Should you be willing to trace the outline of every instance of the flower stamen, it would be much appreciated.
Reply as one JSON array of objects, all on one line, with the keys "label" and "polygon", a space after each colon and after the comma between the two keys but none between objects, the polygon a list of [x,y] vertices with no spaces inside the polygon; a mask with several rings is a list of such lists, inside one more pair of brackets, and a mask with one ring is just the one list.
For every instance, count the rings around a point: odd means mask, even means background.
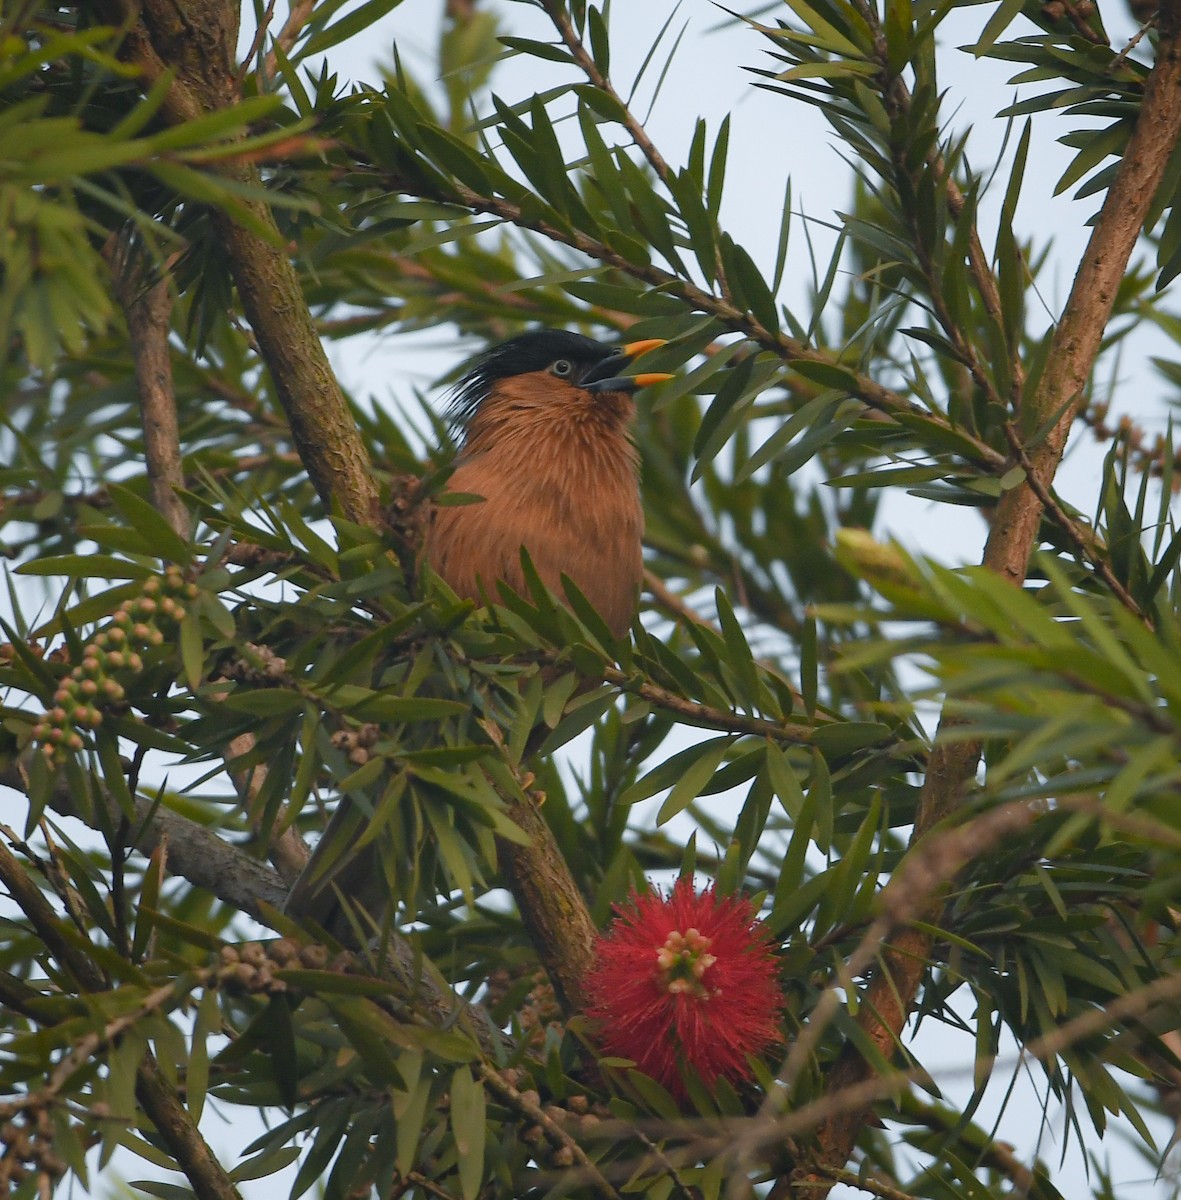
[{"label": "flower stamen", "polygon": [[657,967],[664,990],[671,995],[688,994],[700,999],[708,999],[713,992],[702,983],[706,972],[717,961],[716,956],[709,953],[711,939],[702,935],[696,927],[690,927],[683,933],[675,930],[669,933],[663,945],[656,952]]}]

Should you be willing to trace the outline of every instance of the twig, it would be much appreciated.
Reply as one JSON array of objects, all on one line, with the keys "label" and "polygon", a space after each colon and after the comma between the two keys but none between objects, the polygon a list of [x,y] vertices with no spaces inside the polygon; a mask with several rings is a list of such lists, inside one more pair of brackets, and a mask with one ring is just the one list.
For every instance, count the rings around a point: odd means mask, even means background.
[{"label": "twig", "polygon": [[671,177],[671,171],[666,161],[648,135],[643,125],[634,115],[615,90],[609,79],[600,70],[571,23],[565,5],[551,0],[542,0],[542,5],[575,60],[593,86],[614,101],[618,106],[623,118],[623,124],[659,179],[667,186]]},{"label": "twig", "polygon": [[1156,1005],[1175,1001],[1181,998],[1181,971],[1157,979],[1133,991],[1118,997],[1105,1006],[1085,1012],[1026,1045],[1022,1055],[1044,1061],[1055,1057],[1063,1050],[1085,1039],[1105,1031],[1117,1022],[1126,1018],[1140,1016]]},{"label": "twig", "polygon": [[[269,927],[270,910],[283,910],[289,888],[275,871],[219,836],[215,831],[142,798],[137,798],[133,845],[147,857],[162,845],[165,851],[164,868]],[[388,945],[394,966],[414,990],[416,1009],[436,1026],[450,1028],[459,1013],[483,1048],[490,1053],[503,1049],[504,1038],[481,1006],[463,1000],[434,974],[423,970],[422,956],[403,936],[392,930]],[[32,881],[16,894],[21,908],[33,919],[29,904],[49,932],[37,929],[55,957],[74,973],[85,991],[105,989],[107,983],[93,963],[76,953],[69,942],[56,935],[56,916]],[[58,777],[49,796],[49,804],[63,815],[79,817],[78,806],[63,774]],[[29,878],[15,858],[0,842],[0,880],[12,887],[8,877],[15,869],[17,884]],[[0,769],[0,785],[26,792],[28,784],[15,764]],[[94,800],[107,806],[112,821],[122,814],[115,799],[99,787]]]},{"label": "twig", "polygon": [[[665,688],[637,678],[613,667],[605,667],[602,672],[604,680],[665,710],[677,714],[684,722],[720,731],[763,737],[790,744],[809,744],[814,741],[816,731],[813,724],[801,725],[749,716],[684,698]],[[816,723],[823,724],[828,720],[818,715]]]},{"label": "twig", "polygon": [[1017,430],[1011,421],[1004,421],[1005,435],[1017,464],[1024,469],[1026,481],[1047,514],[1075,547],[1081,559],[1090,564],[1094,571],[1125,608],[1152,630],[1154,626],[1152,619],[1141,608],[1124,586],[1116,577],[1109,563],[1096,552],[1094,535],[1088,537],[1076,522],[1065,511],[1051,491],[1038,476]]},{"label": "twig", "polygon": [[[1002,1174],[1011,1181],[1019,1196],[1030,1196],[1037,1181],[1037,1175],[1020,1160],[1009,1144],[988,1137],[984,1145],[978,1149],[976,1161]],[[919,1118],[930,1129],[945,1134],[957,1134],[961,1132],[958,1118],[929,1104],[922,1104],[918,1111]]]},{"label": "twig", "polygon": [[242,59],[235,81],[236,90],[240,92],[243,83],[253,61],[261,49],[267,31],[273,18],[276,0],[268,0],[266,7],[257,25],[250,47]]},{"label": "twig", "polygon": [[[826,1180],[843,1184],[879,1197],[883,1200],[918,1200],[914,1195],[870,1177],[862,1177],[859,1173],[840,1168],[825,1167],[821,1169]],[[797,1180],[797,1188],[805,1189],[809,1187],[826,1187],[830,1186],[820,1180],[813,1182],[806,1180]]]},{"label": "twig", "polygon": [[[69,1052],[55,1066],[45,1086],[29,1092],[17,1099],[0,1103],[0,1121],[8,1120],[18,1112],[44,1107],[52,1103],[80,1070],[90,1067],[93,1059],[107,1050],[125,1033],[146,1017],[166,1007],[171,1000],[178,999],[176,980],[149,992],[137,1008],[109,1021],[102,1029],[87,1034],[74,1042]],[[201,985],[208,976],[208,972],[194,971],[187,976],[195,986]]]},{"label": "twig", "polygon": [[[1123,63],[1144,37],[1150,29],[1154,28],[1156,23],[1156,16],[1154,12],[1140,27],[1123,48],[1109,66],[1108,71],[1112,73],[1121,67]],[[1141,16],[1141,12],[1135,12],[1134,15]]]},{"label": "twig", "polygon": [[[209,891],[226,903],[265,923],[266,918],[262,905],[281,907],[288,890],[274,871],[221,838],[215,829],[205,827],[142,798],[136,801],[136,827],[133,831],[135,847],[147,856],[163,843],[166,847],[166,869]],[[48,803],[62,815],[79,816],[78,805],[64,775],[55,778]],[[28,787],[16,764],[11,764],[0,770],[0,785],[23,791]],[[115,799],[100,789],[94,798],[108,807],[111,820],[117,820],[122,813]]]},{"label": "twig", "polygon": [[[434,1181],[418,1171],[409,1171],[406,1176],[407,1180],[439,1200],[457,1200],[453,1193],[448,1191]],[[396,1195],[405,1194],[399,1191]]]},{"label": "twig", "polygon": [[[210,167],[246,193],[237,200],[264,234],[236,223],[228,212],[211,206],[210,219],[221,242],[242,304],[309,477],[327,508],[336,505],[347,519],[381,530],[383,522],[378,490],[365,447],[316,330],[296,272],[264,192],[263,181],[255,164],[228,158]],[[232,0],[193,0],[180,15],[171,0],[98,0],[101,18],[126,30],[120,55],[139,70],[142,88],[166,84],[158,115],[174,126],[199,120],[232,104],[238,7]],[[201,39],[183,36],[184,29],[202,27]]]},{"label": "twig", "polygon": [[1052,10],[1054,5],[1060,6],[1064,14],[1076,32],[1085,40],[1094,45],[1108,46],[1109,42],[1101,34],[1091,27],[1087,17],[1096,10],[1092,0],[1049,0],[1043,7],[1043,14],[1048,15],[1047,10]]},{"label": "twig", "polygon": [[[204,1140],[172,1087],[161,1076],[154,1059],[149,1051],[137,1066],[136,1094],[149,1117],[189,1179],[199,1200],[241,1200],[238,1192]],[[0,841],[0,877],[58,964],[70,971],[84,992],[104,991],[106,982],[96,964],[61,936],[56,915],[14,855]],[[72,1054],[58,1066],[64,1073],[55,1085],[59,1091],[77,1066],[66,1067],[75,1060]],[[162,990],[172,994],[173,984]],[[89,1056],[78,1065],[86,1065]]]},{"label": "twig", "polygon": [[683,1179],[679,1170],[671,1161],[660,1146],[641,1129],[636,1129],[634,1135],[647,1149],[651,1158],[661,1165],[664,1172],[673,1183],[675,1192],[684,1200],[701,1200],[701,1192],[697,1189],[691,1188]]},{"label": "twig", "polygon": [[[290,53],[302,30],[313,14],[316,0],[296,0],[290,5],[288,17],[275,39],[275,43],[286,55]],[[265,79],[274,79],[277,69],[277,56],[273,48],[267,55],[264,64]]]},{"label": "twig", "polygon": [[[717,624],[692,608],[686,601],[671,590],[652,570],[644,569],[644,586],[657,602],[657,606],[674,618],[688,624],[699,626],[721,636],[721,631]],[[803,698],[791,683],[784,680],[792,695],[794,702],[803,705]],[[767,659],[757,659],[756,662],[766,670],[778,672],[777,666]],[[822,714],[819,720],[827,720]]]},{"label": "twig", "polygon": [[690,624],[697,625],[716,631],[715,624],[693,608],[680,596],[671,590],[659,576],[649,569],[645,569],[643,579],[645,589],[652,595],[657,607],[663,610],[674,619]]},{"label": "twig", "polygon": [[[280,807],[272,825],[286,825],[278,839],[268,839],[266,846],[267,856],[286,885],[290,887],[307,865],[311,852],[293,825],[287,823],[289,812],[288,804],[284,803]],[[241,805],[256,835],[263,834],[262,815],[256,811],[256,801],[268,777],[268,767],[261,761],[245,771],[229,771],[239,796]],[[225,757],[228,764],[251,753],[258,742],[253,732],[244,732],[230,742]]]},{"label": "twig", "polygon": [[[909,89],[900,77],[891,73],[889,51],[876,8],[863,0],[855,0],[857,11],[873,33],[876,54],[888,81],[881,90],[883,102],[889,107],[896,107],[895,120],[910,110],[912,99]],[[973,221],[968,230],[968,256],[971,273],[984,306],[992,319],[1003,327],[1003,309],[998,285],[981,242],[976,225]],[[935,140],[932,144],[924,161],[936,175],[943,178],[949,211],[960,222],[967,200],[948,169]],[[1020,358],[1014,354],[1008,364],[1012,381],[1012,395],[1019,398],[1023,385],[1024,373]],[[983,380],[986,392],[992,392],[991,383],[972,352],[969,359],[974,379],[979,383]],[[947,333],[949,325],[956,335],[960,333],[951,320],[937,295],[942,312],[941,321]],[[953,336],[957,351],[972,350],[969,341]],[[928,270],[928,280],[936,294],[941,291],[939,278]]]},{"label": "twig", "polygon": [[58,916],[18,859],[4,842],[0,840],[0,878],[12,899],[28,919],[34,930],[58,965],[68,971],[83,991],[91,992],[103,990],[107,985],[105,977],[93,960],[79,950],[62,934]]},{"label": "twig", "polygon": [[[1166,438],[1161,434],[1151,435],[1129,415],[1122,415],[1114,426],[1108,424],[1109,406],[1107,402],[1093,399],[1079,410],[1077,419],[1089,427],[1097,442],[1104,443],[1117,438],[1116,456],[1135,470],[1163,478],[1167,464],[1172,470],[1172,491],[1181,490],[1181,446],[1169,447]],[[1172,458],[1166,459],[1166,452],[1170,449]]]},{"label": "twig", "polygon": [[192,1186],[198,1200],[241,1200],[240,1194],[201,1134],[175,1088],[162,1074],[152,1053],[147,1051],[137,1070],[136,1098]]},{"label": "twig", "polygon": [[598,933],[587,903],[540,809],[541,799],[530,793],[531,776],[510,758],[500,728],[490,719],[479,723],[498,750],[501,763],[513,782],[512,788],[493,778],[489,780],[506,803],[506,815],[531,838],[526,845],[504,838],[497,838],[497,854],[527,932],[553,986],[556,997],[566,1016],[581,1010],[585,1005],[584,981],[593,964],[593,944]]},{"label": "twig", "polygon": [[1074,795],[1056,797],[1055,806],[1060,809],[1085,813],[1111,828],[1145,840],[1155,849],[1168,848],[1181,851],[1181,833],[1174,827],[1156,819],[1137,813],[1115,811],[1106,805],[1096,796]]},{"label": "twig", "polygon": [[128,238],[115,237],[103,248],[113,275],[115,290],[127,322],[138,390],[149,490],[153,504],[183,540],[190,536],[190,517],[177,491],[185,486],[170,352],[168,340],[173,300],[166,273],[152,281],[142,254],[142,248]]}]

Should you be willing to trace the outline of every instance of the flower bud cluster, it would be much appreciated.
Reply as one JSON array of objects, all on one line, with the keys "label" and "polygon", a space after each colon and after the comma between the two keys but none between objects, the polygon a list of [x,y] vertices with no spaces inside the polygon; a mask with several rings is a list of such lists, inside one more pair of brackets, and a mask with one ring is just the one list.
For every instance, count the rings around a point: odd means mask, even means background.
[{"label": "flower bud cluster", "polygon": [[46,1194],[52,1192],[54,1183],[66,1173],[66,1163],[53,1149],[53,1124],[47,1106],[27,1109],[22,1118],[6,1121],[0,1128],[0,1195],[10,1195],[30,1174],[41,1178],[43,1185],[39,1190]]},{"label": "flower bud cluster", "polygon": [[102,725],[104,710],[124,702],[126,689],[118,677],[143,671],[142,651],[164,644],[166,634],[176,627],[187,615],[183,602],[197,599],[197,585],[186,582],[180,569],[169,566],[163,576],[146,579],[137,598],[124,600],[112,615],[109,624],[85,646],[81,663],[74,665],[53,696],[53,705],[35,726],[33,737],[50,763],[57,766],[72,752],[80,751],[85,744],[83,732]]}]

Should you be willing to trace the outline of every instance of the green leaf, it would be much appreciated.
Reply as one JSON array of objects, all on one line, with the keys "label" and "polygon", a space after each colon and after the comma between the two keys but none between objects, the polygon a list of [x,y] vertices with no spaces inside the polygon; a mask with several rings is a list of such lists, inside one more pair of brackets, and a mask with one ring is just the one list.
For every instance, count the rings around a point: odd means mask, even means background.
[{"label": "green leaf", "polygon": [[479,1192],[484,1172],[486,1126],[484,1089],[482,1083],[474,1078],[470,1068],[461,1065],[452,1076],[450,1122],[454,1134],[459,1167],[460,1186],[464,1200],[475,1200]]},{"label": "green leaf", "polygon": [[610,75],[610,47],[609,36],[603,14],[598,8],[592,6],[587,9],[587,27],[590,40],[592,56],[596,66],[603,76]]},{"label": "green leaf", "polygon": [[163,516],[150,504],[128,488],[113,483],[108,485],[108,490],[117,507],[133,528],[143,537],[144,541],[158,557],[185,566],[192,560],[192,547],[174,531]]},{"label": "green leaf", "polygon": [[827,485],[833,487],[867,487],[871,488],[895,486],[906,486],[943,478],[948,474],[949,467],[942,465],[894,468],[885,468],[848,474],[826,480]]},{"label": "green leaf", "polygon": [[302,711],[304,704],[303,698],[296,693],[278,688],[271,689],[238,690],[225,697],[222,702],[227,708],[260,717],[280,716]]},{"label": "green leaf", "polygon": [[[193,1200],[193,1193],[190,1188],[164,1182],[149,1180],[136,1180],[128,1182],[127,1186],[163,1200]],[[175,1164],[170,1162],[167,1169],[178,1169]]]},{"label": "green leaf", "polygon": [[193,612],[187,612],[180,626],[180,649],[186,680],[190,688],[195,691],[199,688],[204,676],[204,648],[199,619]]},{"label": "green leaf", "polygon": [[813,745],[827,757],[837,757],[887,741],[893,735],[890,727],[879,723],[851,721],[819,726],[813,732]]},{"label": "green leaf", "polygon": [[[909,63],[915,52],[914,39],[914,16],[910,0],[887,0],[883,29],[886,37],[888,66],[893,74],[900,75]],[[1008,3],[1019,2],[1022,0],[1007,0]]]},{"label": "green leaf", "polygon": [[969,48],[979,57],[987,54],[1009,26],[1023,10],[1024,0],[1001,0],[987,22],[977,43]]},{"label": "green leaf", "polygon": [[212,988],[205,988],[194,1022],[188,1068],[186,1075],[186,1105],[194,1125],[199,1123],[203,1110],[209,1078],[209,1040],[220,1032],[220,1004],[218,992]]},{"label": "green leaf", "polygon": [[250,1180],[266,1178],[282,1170],[300,1157],[303,1152],[302,1146],[297,1145],[282,1146],[267,1153],[261,1154],[241,1162],[229,1172],[229,1177],[233,1182],[238,1183]]},{"label": "green leaf", "polygon": [[15,568],[16,574],[36,576],[66,576],[74,578],[130,579],[143,580],[155,574],[150,568],[128,560],[100,554],[88,555],[67,554],[36,559]]},{"label": "green leaf", "polygon": [[547,43],[525,38],[506,36],[501,36],[497,39],[510,50],[533,57],[565,64],[571,64],[575,60],[563,44]]},{"label": "green leaf", "polygon": [[681,812],[700,795],[712,778],[734,741],[731,736],[705,740],[686,753],[686,764],[677,781],[662,804],[656,818],[657,826],[663,825]]},{"label": "green leaf", "polygon": [[431,1078],[427,1076],[419,1078],[421,1059],[412,1059],[404,1054],[398,1061],[410,1083],[410,1091],[395,1093],[393,1104],[397,1130],[397,1165],[400,1172],[407,1175],[415,1164],[428,1104],[431,1096]]},{"label": "green leaf", "polygon": [[815,715],[818,691],[818,649],[816,616],[810,612],[805,618],[800,644],[800,686],[806,712],[810,718]]},{"label": "green leaf", "polygon": [[[361,5],[348,13],[333,25],[318,29],[299,46],[298,61],[320,53],[368,29],[382,17],[400,4],[402,0],[366,0]],[[320,22],[313,22],[312,29]]]}]

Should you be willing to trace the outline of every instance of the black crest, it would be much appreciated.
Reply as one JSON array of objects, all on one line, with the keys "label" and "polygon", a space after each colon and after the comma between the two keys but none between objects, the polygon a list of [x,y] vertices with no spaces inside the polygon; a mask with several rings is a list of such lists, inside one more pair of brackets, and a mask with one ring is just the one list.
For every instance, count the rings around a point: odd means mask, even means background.
[{"label": "black crest", "polygon": [[544,370],[559,359],[568,359],[576,369],[575,379],[585,370],[615,353],[614,348],[577,333],[553,329],[541,329],[524,333],[488,349],[473,360],[452,389],[448,406],[448,419],[457,430],[462,430],[486,398],[497,381],[518,375]]}]

